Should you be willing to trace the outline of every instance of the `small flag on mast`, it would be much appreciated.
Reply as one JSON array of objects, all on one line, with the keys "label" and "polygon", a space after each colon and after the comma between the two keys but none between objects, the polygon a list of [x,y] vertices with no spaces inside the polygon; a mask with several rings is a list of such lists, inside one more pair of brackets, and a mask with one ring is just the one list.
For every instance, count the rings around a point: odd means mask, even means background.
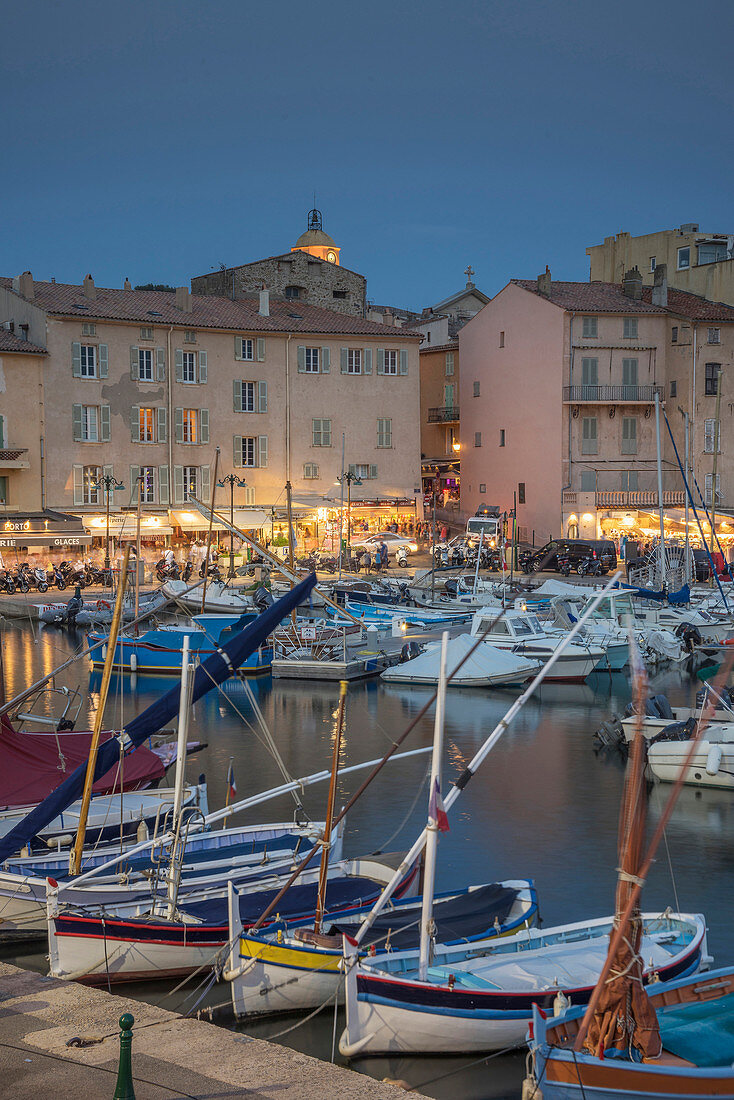
[{"label": "small flag on mast", "polygon": [[449,831],[449,823],[441,795],[438,776],[436,776],[432,790],[429,805],[429,815],[436,823],[439,831]]},{"label": "small flag on mast", "polygon": [[234,774],[232,758],[230,761],[227,776],[227,787],[228,799],[233,799],[236,794],[237,790]]}]

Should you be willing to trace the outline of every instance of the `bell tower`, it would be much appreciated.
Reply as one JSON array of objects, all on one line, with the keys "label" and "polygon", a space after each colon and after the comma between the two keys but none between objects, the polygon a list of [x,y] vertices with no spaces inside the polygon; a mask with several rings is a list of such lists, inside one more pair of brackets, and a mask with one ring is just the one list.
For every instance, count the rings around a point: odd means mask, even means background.
[{"label": "bell tower", "polygon": [[291,251],[303,251],[318,258],[339,266],[340,262],[339,255],[340,249],[329,235],[323,231],[323,221],[321,211],[315,207],[309,211],[307,219],[307,230],[298,238],[296,245],[292,247]]}]

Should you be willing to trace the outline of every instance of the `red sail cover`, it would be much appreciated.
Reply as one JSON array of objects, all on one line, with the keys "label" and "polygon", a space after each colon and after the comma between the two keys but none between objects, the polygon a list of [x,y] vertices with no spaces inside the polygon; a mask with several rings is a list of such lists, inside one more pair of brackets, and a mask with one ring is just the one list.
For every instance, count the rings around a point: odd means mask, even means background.
[{"label": "red sail cover", "polygon": [[[17,732],[3,715],[0,724],[0,809],[32,806],[44,799],[79,765],[87,759],[91,742],[92,733],[29,734]],[[122,774],[124,791],[140,789],[163,777],[166,768],[156,754],[142,746],[123,760]],[[119,763],[107,771],[93,786],[93,794],[105,794],[119,789],[118,773]],[[101,734],[101,744],[113,736],[109,731]]]}]

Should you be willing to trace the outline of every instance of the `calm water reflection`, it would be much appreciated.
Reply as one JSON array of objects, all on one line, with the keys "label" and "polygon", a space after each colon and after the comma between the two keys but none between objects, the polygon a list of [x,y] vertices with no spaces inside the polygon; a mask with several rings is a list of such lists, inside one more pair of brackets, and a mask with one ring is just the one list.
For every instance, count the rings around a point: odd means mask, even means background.
[{"label": "calm water reflection", "polygon": [[[618,810],[624,769],[619,758],[594,754],[592,733],[612,711],[621,712],[630,697],[625,676],[598,676],[585,685],[548,685],[525,707],[457,804],[449,833],[441,838],[438,889],[499,878],[535,878],[545,924],[602,916],[611,910],[614,896]],[[662,847],[645,892],[645,908],[652,910],[676,903],[685,911],[704,911],[708,918],[711,950],[719,965],[734,963],[730,922],[734,892],[734,800],[724,792],[684,790],[668,831],[668,852]],[[195,704],[190,736],[207,742],[209,747],[188,761],[188,778],[206,773],[212,808],[223,804],[228,763],[233,757],[239,797],[277,785],[281,775],[261,741],[243,685],[232,683]],[[250,682],[290,774],[301,776],[328,766],[337,697],[336,685],[274,682],[267,678]],[[409,846],[425,819],[425,797],[415,795],[426,774],[427,756],[390,766],[349,816],[345,841],[347,855]],[[519,1096],[523,1058],[506,1056],[476,1065],[474,1059],[364,1059],[357,1068],[374,1076],[404,1079],[434,1097],[506,1098]],[[370,682],[349,687],[343,761],[348,764],[380,755],[431,695],[427,688],[399,688]],[[450,691],[447,712],[447,780],[456,777],[516,696],[510,692]],[[8,624],[3,635],[7,690],[10,696],[71,653],[74,641],[58,631]],[[127,721],[151,702],[173,681],[140,676],[137,682],[114,680],[109,705],[110,720]],[[330,1058],[334,1013],[326,1013],[279,1039],[321,1057]],[[653,677],[652,690],[667,692],[673,703],[691,702],[698,684],[674,669]],[[80,686],[88,696],[83,712],[92,722],[96,685],[85,662],[63,674],[60,682]],[[291,818],[294,800],[285,795],[245,820]],[[323,815],[326,787],[311,787],[304,794],[304,806],[314,818]],[[292,1018],[249,1024],[247,1032],[267,1038],[293,1024]],[[141,998],[177,1007],[161,984],[137,988]],[[431,744],[432,718],[429,714],[412,734],[412,746]],[[655,788],[650,798],[651,821],[660,813],[666,788]],[[352,775],[341,782],[339,795],[344,802],[361,778]],[[227,986],[218,986],[207,998],[211,1005],[227,1000]],[[19,961],[42,968],[43,958],[35,955]]]}]

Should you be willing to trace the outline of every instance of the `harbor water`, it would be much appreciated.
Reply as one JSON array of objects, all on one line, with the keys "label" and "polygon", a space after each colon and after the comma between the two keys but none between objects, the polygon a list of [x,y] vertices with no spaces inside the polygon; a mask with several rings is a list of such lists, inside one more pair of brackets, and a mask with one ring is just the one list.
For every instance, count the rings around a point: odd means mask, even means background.
[{"label": "harbor water", "polygon": [[[618,817],[625,763],[618,755],[594,752],[593,731],[613,713],[620,714],[630,697],[625,674],[596,674],[584,685],[547,684],[523,709],[456,804],[449,831],[440,840],[437,890],[508,878],[534,879],[545,926],[602,916],[613,910]],[[710,950],[718,966],[734,964],[731,915],[734,898],[734,796],[725,792],[684,788],[643,895],[644,910],[671,908],[707,914]],[[282,783],[282,774],[266,746],[247,686],[235,679],[194,705],[188,737],[207,746],[187,761],[187,779],[206,774],[211,809],[225,803],[227,770],[232,760],[238,799]],[[339,685],[314,682],[273,681],[267,676],[247,680],[290,774],[296,778],[329,767]],[[407,849],[425,822],[429,754],[388,766],[347,817],[345,856]],[[524,1071],[523,1053],[480,1059],[472,1057],[362,1059],[353,1068],[379,1078],[398,1079],[434,1098],[518,1098]],[[342,758],[345,765],[380,756],[430,697],[431,689],[387,686],[378,680],[349,685]],[[445,792],[513,701],[516,691],[449,690],[446,719]],[[16,620],[4,623],[2,636],[6,693],[8,699],[82,647],[86,637]],[[209,988],[199,1007],[217,1004],[216,1022],[329,1059],[344,1021],[329,1007],[305,1023],[291,1016],[236,1024],[227,1013],[228,985]],[[172,685],[173,680],[143,676],[113,678],[105,724],[122,726]],[[76,728],[92,725],[99,683],[85,658],[60,676],[57,686],[79,687],[85,698]],[[172,982],[133,987],[136,997],[187,1012],[204,991],[197,978],[174,995]],[[667,693],[673,704],[690,704],[700,683],[675,665],[651,676],[651,690]],[[295,806],[292,796],[283,796],[241,817],[241,823],[291,819]],[[305,789],[302,803],[311,818],[324,816],[326,784]],[[433,717],[429,711],[411,735],[404,748],[431,744]],[[4,951],[17,964],[43,970],[46,961],[36,952]],[[650,824],[657,820],[670,788],[657,785],[650,790]],[[358,772],[339,781],[339,802],[343,804],[364,776]]]}]

